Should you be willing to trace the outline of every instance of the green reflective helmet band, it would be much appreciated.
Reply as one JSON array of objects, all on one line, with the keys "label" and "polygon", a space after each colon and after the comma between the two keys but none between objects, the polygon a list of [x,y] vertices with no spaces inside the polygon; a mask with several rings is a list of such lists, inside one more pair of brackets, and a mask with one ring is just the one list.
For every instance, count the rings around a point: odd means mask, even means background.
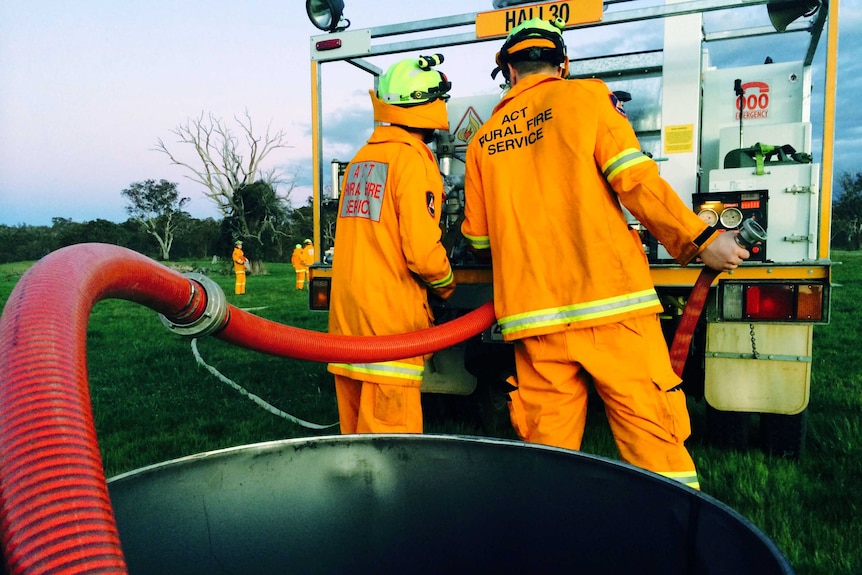
[{"label": "green reflective helmet band", "polygon": [[380,100],[393,105],[408,106],[428,103],[438,99],[448,100],[448,93],[451,88],[451,83],[444,73],[431,68],[443,62],[443,56],[439,54],[431,56],[421,56],[417,59],[413,58],[403,60],[391,66],[379,81],[377,95]]},{"label": "green reflective helmet band", "polygon": [[523,22],[510,31],[507,37],[507,44],[511,40],[523,33],[527,32],[524,37],[528,36],[530,32],[541,30],[554,34],[562,38],[562,30],[565,26],[565,21],[560,18],[555,19],[554,21],[548,20],[544,20],[540,18],[534,18]]}]

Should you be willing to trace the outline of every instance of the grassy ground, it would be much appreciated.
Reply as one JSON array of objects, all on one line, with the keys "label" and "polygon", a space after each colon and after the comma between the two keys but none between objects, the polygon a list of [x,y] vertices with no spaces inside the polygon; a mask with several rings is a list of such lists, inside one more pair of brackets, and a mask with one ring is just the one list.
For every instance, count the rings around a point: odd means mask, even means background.
[{"label": "grassy ground", "polygon": [[[862,572],[862,523],[857,519],[862,506],[862,418],[862,372],[856,339],[862,314],[855,303],[862,299],[862,252],[837,252],[832,258],[843,263],[835,267],[831,325],[815,327],[813,375],[807,448],[800,460],[776,458],[755,449],[740,452],[719,450],[703,441],[704,403],[690,402],[694,431],[689,447],[699,467],[703,490],[743,514],[775,541],[800,575],[852,574]],[[189,341],[169,333],[151,310],[130,302],[109,300],[97,303],[90,317],[87,339],[87,357],[93,409],[108,476],[153,463],[203,451],[275,439],[337,434],[337,427],[314,431],[267,412],[197,364]],[[266,356],[208,338],[197,342],[203,360],[252,393],[299,418],[323,425],[338,421],[331,377],[320,364]],[[233,296],[233,277],[212,269],[211,276],[223,287],[230,303],[277,322],[314,331],[326,331],[326,314],[308,312],[304,292],[296,292],[290,266],[270,263],[266,275],[249,275],[246,296]],[[504,421],[492,432],[479,428],[466,408],[464,417],[447,420],[429,417],[428,428],[433,432],[513,436]],[[591,413],[583,450],[610,457],[617,456],[602,413],[597,412]],[[18,279],[31,262],[0,265],[0,304],[4,303]]]}]

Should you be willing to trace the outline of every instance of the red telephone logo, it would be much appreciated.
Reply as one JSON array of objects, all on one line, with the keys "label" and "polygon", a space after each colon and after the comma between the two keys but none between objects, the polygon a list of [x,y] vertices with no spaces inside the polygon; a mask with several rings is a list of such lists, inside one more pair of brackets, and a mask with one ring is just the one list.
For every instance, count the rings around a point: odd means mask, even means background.
[{"label": "red telephone logo", "polygon": [[736,119],[739,119],[740,104],[742,106],[744,119],[766,118],[768,113],[769,101],[769,85],[764,82],[755,81],[742,84],[741,87],[744,93],[742,97],[735,97]]}]

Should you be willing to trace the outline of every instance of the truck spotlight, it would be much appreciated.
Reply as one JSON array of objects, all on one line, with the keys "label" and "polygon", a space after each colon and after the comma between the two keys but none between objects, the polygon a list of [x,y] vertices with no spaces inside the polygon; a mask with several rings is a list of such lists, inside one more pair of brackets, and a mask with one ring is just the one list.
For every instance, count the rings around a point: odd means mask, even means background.
[{"label": "truck spotlight", "polygon": [[788,25],[800,17],[808,17],[813,15],[819,8],[821,3],[820,0],[793,0],[789,1],[768,2],[767,9],[770,20],[775,30],[779,32],[784,32]]},{"label": "truck spotlight", "polygon": [[342,18],[344,6],[343,0],[306,0],[306,10],[309,18],[313,25],[319,29],[330,32],[346,29],[350,24],[349,20]]}]

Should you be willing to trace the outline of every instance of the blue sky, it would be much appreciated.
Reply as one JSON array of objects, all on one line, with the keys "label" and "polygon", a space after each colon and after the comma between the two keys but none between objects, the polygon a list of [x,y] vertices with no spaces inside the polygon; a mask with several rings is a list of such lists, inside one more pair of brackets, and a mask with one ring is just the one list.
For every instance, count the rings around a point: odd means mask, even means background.
[{"label": "blue sky", "polygon": [[[292,198],[300,204],[306,195],[311,171],[309,37],[319,33],[307,20],[302,0],[252,0],[245,2],[218,0],[151,1],[83,0],[62,3],[55,0],[0,0],[0,224],[50,225],[52,216],[84,221],[101,218],[119,222],[126,219],[121,191],[134,182],[162,178],[178,183],[181,194],[192,198],[187,208],[196,217],[218,216],[215,210],[182,168],[170,165],[167,157],[153,150],[160,137],[173,151],[171,130],[188,119],[209,111],[228,122],[247,111],[257,126],[283,130],[290,147],[271,156],[271,166],[301,168],[303,176]],[[841,0],[836,173],[862,171],[854,146],[862,142],[862,113],[851,99],[862,87],[862,51],[862,0]],[[332,71],[324,67],[325,88],[330,91],[325,102],[331,145],[323,152],[347,160],[369,131],[368,77],[341,63]],[[397,0],[345,0],[345,13],[354,29],[416,19],[491,10],[492,0],[436,0],[422,4]],[[451,50],[444,70],[453,82],[455,96],[493,92],[496,86],[489,74],[497,42],[475,46],[472,52]],[[567,32],[570,55],[622,40]],[[624,39],[634,49],[647,38],[631,33]]]}]

